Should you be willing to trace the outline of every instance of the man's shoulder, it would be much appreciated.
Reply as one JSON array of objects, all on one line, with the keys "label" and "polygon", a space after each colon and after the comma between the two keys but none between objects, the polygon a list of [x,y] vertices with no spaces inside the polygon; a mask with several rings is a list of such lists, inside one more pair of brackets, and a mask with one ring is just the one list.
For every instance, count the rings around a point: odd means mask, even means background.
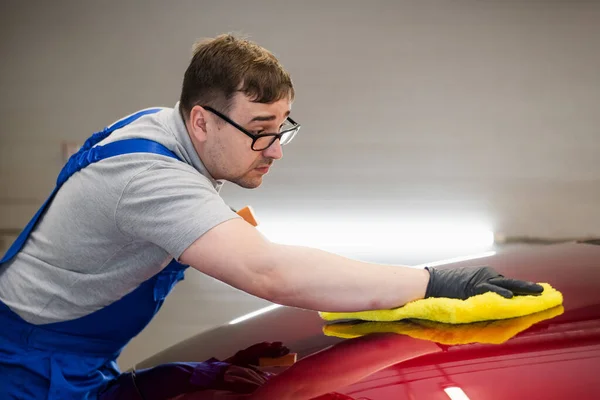
[{"label": "man's shoulder", "polygon": [[152,140],[165,145],[172,145],[176,142],[176,138],[168,124],[169,118],[176,110],[172,108],[160,107],[156,107],[157,112],[146,114],[130,123],[116,130],[100,143],[101,145],[116,141],[135,138],[140,138]]},{"label": "man's shoulder", "polygon": [[89,167],[93,180],[106,180],[119,187],[135,185],[142,185],[149,188],[154,186],[154,190],[160,190],[166,183],[170,186],[181,185],[189,185],[192,181],[195,185],[212,186],[210,180],[190,165],[182,160],[160,154],[140,152],[125,154],[103,160],[98,163]]},{"label": "man's shoulder", "polygon": [[189,184],[191,180],[198,184],[214,186],[213,182],[196,168],[190,158],[190,153],[195,151],[186,140],[185,126],[179,114],[178,108],[159,107],[157,112],[146,114],[127,125],[116,130],[98,145],[103,145],[129,139],[145,139],[161,144],[174,154],[177,158],[145,151],[129,153],[103,160],[96,165],[88,167],[97,174],[104,174],[106,179],[113,179],[117,185],[123,183],[127,184],[134,180],[138,181],[142,180],[149,185],[159,185],[160,181],[171,180],[185,184]]}]

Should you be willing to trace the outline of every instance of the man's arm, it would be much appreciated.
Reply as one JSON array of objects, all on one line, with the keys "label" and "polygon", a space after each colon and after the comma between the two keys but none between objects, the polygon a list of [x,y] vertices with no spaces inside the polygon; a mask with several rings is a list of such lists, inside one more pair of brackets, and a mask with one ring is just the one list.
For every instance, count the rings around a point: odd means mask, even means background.
[{"label": "man's arm", "polygon": [[248,223],[239,218],[225,222],[211,229],[191,245],[180,257],[181,262],[243,291],[278,304],[319,311],[344,312],[393,308],[424,297],[430,274],[426,270],[407,267],[374,264],[357,261],[316,249],[303,247],[282,245],[270,242]]}]

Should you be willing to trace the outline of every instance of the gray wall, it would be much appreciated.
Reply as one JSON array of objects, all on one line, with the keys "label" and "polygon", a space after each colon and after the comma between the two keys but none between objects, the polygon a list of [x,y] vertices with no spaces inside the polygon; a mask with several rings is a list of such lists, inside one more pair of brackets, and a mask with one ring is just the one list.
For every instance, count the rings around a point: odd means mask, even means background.
[{"label": "gray wall", "polygon": [[[228,186],[222,194],[233,206],[253,205],[259,214],[312,213],[339,216],[385,214],[401,223],[407,217],[451,215],[458,220],[483,220],[499,233],[548,237],[600,235],[600,1],[489,0],[337,1],[3,1],[0,7],[0,227],[5,233],[23,226],[51,189],[62,164],[62,142],[81,142],[92,132],[141,107],[175,104],[193,40],[229,31],[241,31],[276,53],[291,72],[299,94],[292,113],[304,127],[261,189],[250,192]],[[167,326],[159,317],[143,337],[132,344],[138,350],[130,352],[124,366],[200,330],[207,321],[188,314]],[[209,320],[212,325],[241,311],[232,306]],[[170,309],[171,314],[190,299],[179,294]],[[401,257],[388,262],[409,262]]]}]

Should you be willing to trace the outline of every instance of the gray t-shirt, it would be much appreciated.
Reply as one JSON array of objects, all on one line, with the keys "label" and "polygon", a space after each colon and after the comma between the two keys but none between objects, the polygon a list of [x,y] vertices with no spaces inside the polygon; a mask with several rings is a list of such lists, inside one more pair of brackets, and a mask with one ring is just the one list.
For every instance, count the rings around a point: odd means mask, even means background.
[{"label": "gray t-shirt", "polygon": [[211,228],[227,220],[238,217],[224,202],[218,193],[222,183],[213,179],[205,169],[191,142],[177,104],[173,109],[165,108],[157,113],[144,116],[125,127],[114,132],[100,144],[128,138],[145,138],[159,142],[175,153],[182,161],[156,154],[140,153],[117,156],[97,162],[75,174],[63,185],[19,254],[10,262],[0,267],[0,300],[28,322],[38,324],[66,321],[87,315],[120,299],[163,268],[174,258],[178,259],[184,250]]}]

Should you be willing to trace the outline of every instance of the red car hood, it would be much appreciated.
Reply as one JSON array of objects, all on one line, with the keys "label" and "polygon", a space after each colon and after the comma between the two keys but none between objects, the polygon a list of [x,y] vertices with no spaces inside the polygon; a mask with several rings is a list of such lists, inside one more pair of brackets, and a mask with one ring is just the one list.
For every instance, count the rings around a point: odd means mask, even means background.
[{"label": "red car hood", "polygon": [[329,392],[343,393],[354,399],[429,399],[433,400],[528,399],[600,399],[600,388],[597,384],[600,367],[600,246],[592,243],[571,243],[558,245],[500,250],[493,257],[447,265],[439,268],[472,265],[487,265],[510,277],[539,282],[548,282],[564,294],[564,311],[561,315],[536,323],[501,344],[474,343],[457,345],[447,345],[399,334],[375,334],[347,340],[325,336],[322,330],[324,323],[315,312],[283,307],[238,324],[224,326],[195,336],[156,355],[138,366],[142,368],[170,361],[198,361],[213,357],[224,358],[255,343],[280,341],[297,353],[300,361],[280,375],[290,389],[289,399],[313,398]]}]

